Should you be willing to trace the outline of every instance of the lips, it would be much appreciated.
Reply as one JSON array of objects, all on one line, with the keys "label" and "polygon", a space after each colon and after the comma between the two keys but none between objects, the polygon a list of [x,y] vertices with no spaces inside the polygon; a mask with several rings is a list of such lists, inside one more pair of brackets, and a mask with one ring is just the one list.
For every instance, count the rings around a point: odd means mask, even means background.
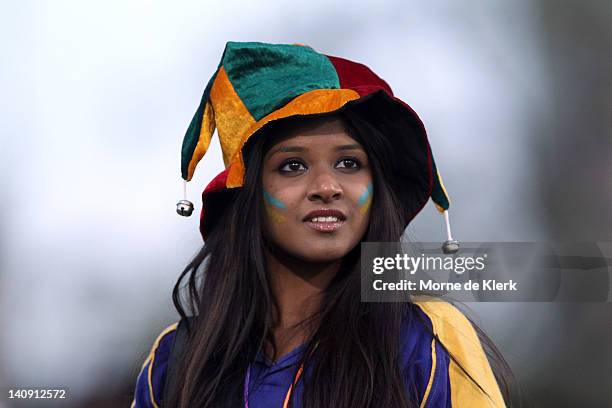
[{"label": "lips", "polygon": [[319,209],[309,212],[303,219],[303,221],[312,221],[313,219],[326,218],[335,218],[336,221],[343,221],[347,219],[343,212],[333,209]]},{"label": "lips", "polygon": [[344,223],[347,217],[341,211],[332,209],[320,209],[309,212],[304,218],[303,221],[311,228],[320,232],[333,232],[339,229]]}]

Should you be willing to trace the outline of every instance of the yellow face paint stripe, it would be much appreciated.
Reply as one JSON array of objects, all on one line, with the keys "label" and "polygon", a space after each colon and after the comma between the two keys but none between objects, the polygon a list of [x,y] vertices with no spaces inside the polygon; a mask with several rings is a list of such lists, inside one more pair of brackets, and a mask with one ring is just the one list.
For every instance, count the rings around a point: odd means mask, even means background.
[{"label": "yellow face paint stripe", "polygon": [[291,100],[288,104],[264,117],[255,123],[251,124],[243,134],[244,135],[238,145],[231,160],[232,164],[228,173],[226,185],[228,188],[239,187],[243,186],[244,168],[244,164],[241,150],[248,138],[269,122],[295,115],[305,115],[330,112],[337,110],[348,102],[360,98],[359,94],[355,91],[346,89],[320,89],[307,92]]},{"label": "yellow face paint stripe", "polygon": [[275,209],[271,207],[268,205],[266,205],[266,211],[271,218],[271,219],[280,224],[286,222],[286,218]]},{"label": "yellow face paint stripe", "polygon": [[372,201],[372,196],[370,196],[367,200],[360,208],[360,212],[363,214],[365,214],[369,209],[371,205]]}]

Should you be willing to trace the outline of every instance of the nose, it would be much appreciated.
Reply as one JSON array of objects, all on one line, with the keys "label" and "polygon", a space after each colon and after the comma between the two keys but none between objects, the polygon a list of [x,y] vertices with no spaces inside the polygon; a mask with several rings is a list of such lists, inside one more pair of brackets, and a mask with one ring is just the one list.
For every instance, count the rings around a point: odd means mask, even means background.
[{"label": "nose", "polygon": [[339,182],[333,175],[328,172],[321,172],[314,177],[309,187],[308,194],[308,199],[311,201],[320,201],[327,203],[343,198],[343,190]]}]

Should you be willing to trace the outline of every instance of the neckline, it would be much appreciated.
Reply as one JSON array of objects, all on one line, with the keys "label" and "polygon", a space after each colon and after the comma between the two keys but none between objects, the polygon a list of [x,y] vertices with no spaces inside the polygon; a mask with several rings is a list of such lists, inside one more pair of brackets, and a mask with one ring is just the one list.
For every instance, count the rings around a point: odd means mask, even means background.
[{"label": "neckline", "polygon": [[303,350],[307,346],[308,342],[304,342],[274,361],[267,357],[263,351],[264,350],[259,350],[255,358],[255,362],[261,363],[265,365],[269,368],[281,368],[287,366],[292,365],[297,363],[297,358]]}]

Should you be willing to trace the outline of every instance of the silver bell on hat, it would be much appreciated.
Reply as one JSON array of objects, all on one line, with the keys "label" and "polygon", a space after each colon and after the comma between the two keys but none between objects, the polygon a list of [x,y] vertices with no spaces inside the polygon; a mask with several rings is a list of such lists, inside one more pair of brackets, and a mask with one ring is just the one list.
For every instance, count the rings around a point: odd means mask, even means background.
[{"label": "silver bell on hat", "polygon": [[194,205],[191,201],[187,200],[187,182],[183,179],[183,199],[177,202],[176,212],[181,216],[188,217],[192,215],[194,209]]},{"label": "silver bell on hat", "polygon": [[453,254],[457,252],[458,252],[460,245],[458,241],[456,240],[448,240],[444,242],[442,246],[442,250],[444,254]]},{"label": "silver bell on hat", "polygon": [[447,239],[442,246],[442,250],[444,254],[452,254],[457,253],[460,247],[459,241],[455,240],[452,236],[449,217],[448,210],[445,210],[443,213],[446,225]]},{"label": "silver bell on hat", "polygon": [[187,200],[181,200],[177,203],[177,206],[176,210],[179,215],[187,217],[191,216],[193,212],[194,208],[194,207],[193,203]]}]

